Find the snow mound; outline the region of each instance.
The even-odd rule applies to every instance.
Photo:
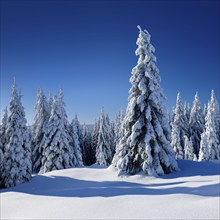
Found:
[[[179,161],[180,172],[172,173],[159,178],[151,177],[141,174],[130,176],[117,177],[117,171],[112,167],[107,168],[103,166],[94,165],[90,167],[84,167],[55,171],[50,172],[43,175],[34,176],[30,182],[22,184],[12,188],[1,190],[1,209],[0,218],[3,219],[218,219],[220,213],[219,206],[220,208],[219,200],[220,192],[219,177],[220,171],[219,162],[209,162]]]

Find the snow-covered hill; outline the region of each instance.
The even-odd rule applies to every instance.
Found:
[[[1,211],[0,215],[1,219],[218,219],[220,215],[220,194],[219,175],[220,171],[219,163],[208,162],[178,161],[181,171],[157,178],[141,175],[118,177],[116,171],[111,167],[107,168],[98,166],[76,168],[50,172],[44,175],[37,175],[29,182],[10,189],[1,190]]]

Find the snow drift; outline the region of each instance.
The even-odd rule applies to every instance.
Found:
[[[220,197],[219,174],[220,172],[219,163],[207,162],[179,161],[180,172],[172,173],[159,178],[150,177],[143,174],[128,176],[118,177],[116,170],[112,167],[106,168],[102,166],[95,165],[90,167],[84,167],[55,171],[33,177],[31,181],[12,188],[1,190],[1,219],[218,219],[220,212],[219,195]]]

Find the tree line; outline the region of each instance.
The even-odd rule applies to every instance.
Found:
[[[111,164],[115,151],[116,145],[122,135],[122,124],[124,116],[124,112],[122,109],[116,116],[115,121],[110,121],[108,114],[104,113],[104,108],[102,108],[99,118],[96,120],[92,129],[85,125],[81,125],[76,114],[70,123],[66,113],[63,93],[60,89],[59,97],[55,96],[47,98],[44,94],[42,89],[38,90],[35,108],[35,113],[34,121],[32,126],[27,126],[27,122],[25,115],[24,108],[21,101],[21,96],[18,92],[15,82],[12,87],[12,92],[9,107],[9,115],[7,108],[4,111],[0,128],[0,166],[1,172],[0,179],[2,187],[10,187],[26,181],[31,178],[31,174],[48,172],[50,171],[86,165],[91,165],[95,163],[107,166]]]
[[[214,160],[220,160],[220,110],[219,105],[213,90],[212,89],[210,99],[207,106],[205,104],[203,109],[200,103],[198,92],[196,93],[194,99],[193,104],[191,109],[188,103],[188,106],[185,102],[184,106],[179,93],[177,94],[176,105],[173,109],[172,116],[170,116],[170,123],[172,131],[172,141],[171,143],[175,152],[177,160],[178,159],[197,160],[201,161]]]

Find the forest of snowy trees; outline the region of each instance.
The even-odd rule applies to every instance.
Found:
[[[92,129],[80,123],[76,114],[70,122],[65,111],[64,95],[61,89],[59,95],[46,97],[42,89],[38,90],[33,124],[28,126],[20,94],[15,83],[13,84],[9,108],[4,110],[0,127],[0,187],[11,187],[30,180],[32,174],[49,172],[49,171],[81,166],[88,166],[96,163],[101,165],[108,166],[112,164],[122,173],[134,174],[143,171],[150,175],[160,175],[178,170],[177,159],[194,160],[203,161],[220,159],[220,108],[213,90],[207,106],[201,107],[198,93],[196,93],[192,106],[183,102],[179,93],[177,94],[176,105],[170,115],[162,103],[165,97],[160,86],[160,78],[158,69],[155,63],[154,48],[150,42],[151,35],[139,27],[136,55],[139,57],[137,65],[133,68],[130,80],[131,86],[127,111],[120,110],[113,121],[111,120],[102,107],[99,117],[95,121]]]

